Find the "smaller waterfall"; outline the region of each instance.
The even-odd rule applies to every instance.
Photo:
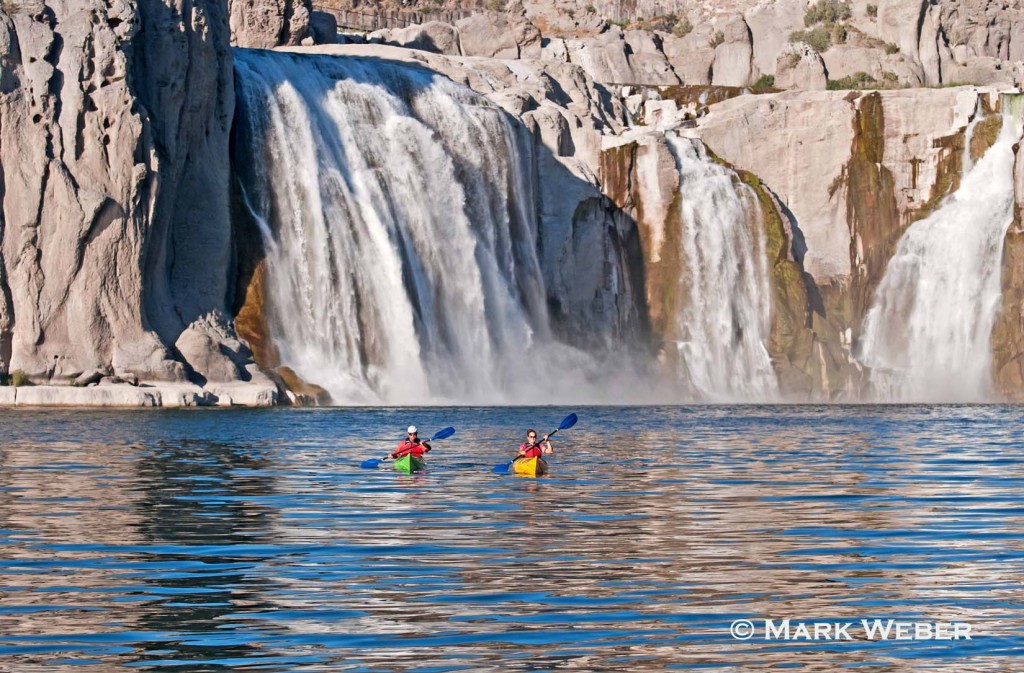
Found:
[[[860,360],[871,369],[871,380],[877,397],[886,401],[922,402],[931,401],[981,401],[989,398],[991,390],[991,363],[990,338],[1000,297],[1000,272],[1005,233],[1013,218],[1013,145],[1020,138],[1019,115],[1004,114],[1002,131],[996,142],[964,177],[959,190],[929,217],[913,224],[904,234],[876,292],[874,303],[867,315],[860,345]],[[1003,103],[1014,104],[1014,99],[1006,97]]]
[[[682,261],[677,295],[680,299],[675,316],[675,332],[677,339],[677,375],[700,399],[714,401],[771,401],[777,397],[777,382],[766,346],[771,314],[771,292],[767,264],[766,244],[760,205],[752,189],[740,181],[734,172],[710,159],[702,143],[669,136],[669,143],[675,155],[680,176]]]

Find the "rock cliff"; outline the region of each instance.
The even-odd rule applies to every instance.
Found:
[[[5,4],[0,15],[0,194],[2,198],[0,284],[0,362],[4,372],[16,372],[38,383],[68,383],[91,369],[135,380],[183,382],[197,373],[175,345],[186,328],[214,312],[226,313],[233,245],[228,208],[229,134],[234,105],[227,10],[223,3],[144,0],[138,2],[18,2]]]
[[[773,312],[768,348],[784,394],[828,400],[855,398],[865,387],[855,348],[865,313],[901,234],[958,187],[966,159],[978,159],[995,140],[1001,91],[1020,78],[1024,32],[1021,1],[911,2],[880,0],[874,11],[858,0],[824,48],[812,34],[791,43],[788,33],[809,30],[802,0],[642,3],[614,20],[650,19],[672,13],[691,22],[689,31],[609,25],[598,2],[563,35],[542,35],[539,27],[558,26],[572,5],[526,3],[457,20],[383,32],[372,39],[408,47],[327,45],[311,51],[413,62],[474,89],[504,109],[533,146],[540,253],[555,333],[574,344],[608,351],[627,341],[655,353],[672,335],[669,318],[675,309],[670,219],[678,219],[679,177],[664,132],[697,138],[756,195],[768,248]],[[321,397],[286,371],[275,385],[256,364],[275,365],[274,345],[260,326],[263,276],[250,232],[240,229],[229,147],[235,105],[231,45],[295,45],[308,37],[310,5],[286,0],[81,2],[27,0],[3,4],[0,18],[0,374],[43,384],[76,384],[94,391],[45,385],[3,392],[2,400],[23,404],[80,403],[156,405],[274,403],[279,387]],[[1024,396],[1024,223],[1024,161],[1018,151],[1016,170],[1017,216],[1007,235],[1003,259],[1003,305],[993,333],[993,375],[1000,393]],[[747,88],[767,74],[785,91],[748,96]],[[894,88],[962,81],[982,82],[984,87]],[[854,90],[824,91],[845,76]]]

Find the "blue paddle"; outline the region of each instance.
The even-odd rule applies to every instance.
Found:
[[[455,434],[455,428],[450,426],[435,433],[427,442],[431,442],[448,438]],[[384,459],[372,459],[361,462],[360,467],[364,469],[376,469],[386,458]]]
[[[577,423],[578,419],[577,414],[573,413],[566,417],[559,425],[557,429],[548,434],[548,438],[549,438],[561,430],[566,430],[572,427]],[[507,463],[496,465],[492,470],[492,472],[500,474],[507,474],[515,461],[515,457]]]

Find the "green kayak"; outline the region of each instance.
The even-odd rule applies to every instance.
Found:
[[[411,473],[423,470],[425,466],[425,460],[421,457],[414,456],[411,454],[407,454],[395,460],[393,466],[394,470],[400,471],[406,473]]]

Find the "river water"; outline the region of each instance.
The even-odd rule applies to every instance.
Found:
[[[148,411],[4,411],[0,477],[0,669],[15,671],[105,670],[362,671],[721,670],[1024,671],[1024,453],[1019,406],[724,407],[331,409]],[[798,622],[859,622],[860,618],[969,624],[971,640],[870,640],[856,624],[845,641],[765,640],[764,619]],[[580,414],[578,426],[557,436],[551,477],[528,479],[493,474],[528,426],[550,430],[571,410]],[[410,422],[429,432],[453,424],[458,434],[436,445],[426,473],[412,476],[359,468],[359,462],[385,454]],[[750,618],[756,633],[746,642],[730,636],[730,623]]]

